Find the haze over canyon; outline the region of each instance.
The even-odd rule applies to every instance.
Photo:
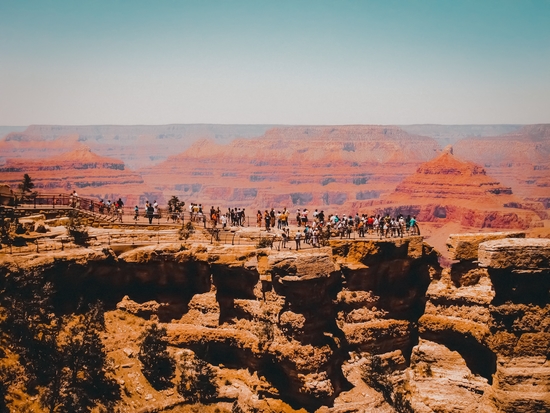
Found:
[[[550,125],[431,125],[387,126],[373,125],[324,126],[222,125],[196,124],[191,125],[137,126],[58,126],[34,125],[7,133],[0,141],[0,182],[7,183],[15,190],[25,172],[32,177],[39,192],[58,193],[76,190],[82,196],[105,199],[121,198],[129,205],[143,205],[146,201],[155,199],[163,204],[174,195],[187,202],[197,202],[207,206],[246,207],[251,215],[257,208],[322,209],[329,213],[399,213],[417,215],[420,220],[441,225],[454,221],[462,228],[525,228],[544,225],[550,203]]]

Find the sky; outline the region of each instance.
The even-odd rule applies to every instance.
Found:
[[[204,123],[237,124],[523,124],[550,123],[550,0],[333,0],[170,1],[166,0],[46,0],[42,1],[0,0],[0,125],[59,124],[63,125]]]

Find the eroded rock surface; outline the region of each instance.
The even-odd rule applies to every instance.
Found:
[[[469,243],[458,254],[465,257],[479,259],[456,263],[453,268],[444,270],[440,279],[433,281],[428,289],[426,310],[419,321],[420,338],[434,342],[445,347],[430,345],[427,352],[424,340],[414,348],[410,366],[407,370],[407,379],[411,386],[439,386],[444,392],[455,386],[449,397],[453,398],[466,391],[456,402],[442,410],[437,397],[421,397],[413,395],[413,406],[424,405],[433,411],[467,411],[467,406],[459,401],[468,401],[474,411],[523,412],[545,412],[550,410],[550,397],[547,390],[550,383],[550,365],[547,359],[550,350],[548,314],[550,310],[550,291],[548,261],[549,240],[510,238],[502,234],[495,235],[498,239],[482,242],[482,235],[472,234],[459,241]],[[433,374],[433,365],[450,362],[448,350],[456,351],[465,364],[455,371],[462,371],[469,384],[465,385],[447,380],[449,375]],[[419,374],[419,366],[431,366],[429,374]],[[475,243],[479,245],[476,258],[469,246]],[[445,376],[448,384],[438,383]]]
[[[56,286],[56,306],[63,311],[75,310],[81,298],[91,302],[100,297],[120,320],[127,318],[159,320],[166,326],[172,352],[191,352],[215,366],[219,379],[229,372],[240,379],[237,385],[226,378],[219,394],[251,409],[262,405],[258,396],[312,411],[335,412],[545,412],[550,410],[550,362],[550,318],[548,240],[507,238],[511,234],[471,234],[448,241],[463,260],[444,270],[438,264],[438,254],[419,237],[390,240],[333,240],[328,247],[298,252],[279,251],[248,246],[219,246],[207,244],[162,244],[136,248],[116,256],[111,250],[81,249],[23,256],[7,256],[0,265],[2,279],[20,271],[34,271]],[[120,339],[111,343],[113,356],[124,360],[136,352],[136,344]],[[279,411],[295,411],[286,405]],[[163,396],[150,390],[157,400]]]

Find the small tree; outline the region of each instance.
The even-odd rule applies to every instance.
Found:
[[[176,212],[181,212],[183,207],[185,204],[185,202],[180,201],[178,197],[176,196],[172,196],[168,203],[168,205],[171,211]]]
[[[182,373],[180,382],[178,384],[178,392],[189,401],[193,403],[201,402],[204,403],[212,400],[217,396],[218,390],[215,380],[215,374],[209,364],[202,360],[191,356],[184,357],[181,367]]]
[[[56,372],[46,389],[42,402],[51,412],[67,413],[91,411],[98,404],[109,405],[119,398],[120,390],[116,382],[107,376],[107,357],[99,333],[103,328],[103,308],[99,303],[89,307],[89,311],[66,321],[69,325],[59,346],[58,352],[59,356],[56,365]]]
[[[24,174],[23,180],[22,181],[18,186],[19,189],[22,193],[31,192],[35,185],[34,184],[31,178],[28,174]]]
[[[22,180],[20,184],[18,184],[18,188],[20,192],[20,199],[25,199],[36,194],[35,192],[32,192],[35,186],[31,178],[28,174],[24,174],[23,180]]]
[[[154,322],[140,337],[141,341],[138,357],[142,364],[142,371],[144,375],[157,391],[158,390],[170,387],[172,385],[171,381],[174,377],[175,363],[173,359],[170,355],[167,350],[168,341],[166,328],[160,327]]]

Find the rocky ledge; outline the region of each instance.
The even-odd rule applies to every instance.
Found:
[[[440,268],[437,253],[419,237],[393,240],[332,241],[328,247],[300,252],[282,251],[245,246],[223,246],[192,244],[163,244],[133,249],[118,256],[110,250],[80,250],[22,257],[7,257],[0,265],[1,278],[20,271],[37,271],[55,285],[59,310],[72,311],[81,299],[91,301],[100,298],[109,309],[159,321],[167,327],[171,347],[190,350],[223,372],[245,369],[255,373],[255,381],[245,381],[251,398],[243,400],[241,391],[220,390],[220,400],[235,400],[243,411],[254,408],[265,412],[264,400],[283,400],[291,405],[276,411],[294,411],[299,408],[322,412],[382,412],[403,411],[426,412],[545,412],[550,410],[550,364],[548,357],[550,346],[550,240],[517,238],[521,233],[453,235],[450,240],[457,262],[450,268]],[[121,349],[111,348],[113,354]],[[157,400],[163,395],[154,393]]]

